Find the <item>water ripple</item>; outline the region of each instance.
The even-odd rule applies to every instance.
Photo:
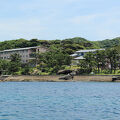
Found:
[[[24,82],[20,83],[14,82],[8,82],[4,83],[0,83],[0,120],[119,120],[120,118],[120,93],[119,95],[120,89],[120,83],[109,83],[103,82],[105,83],[89,82],[68,82],[70,83],[64,82],[59,83],[55,82],[35,82],[37,83],[29,82]]]

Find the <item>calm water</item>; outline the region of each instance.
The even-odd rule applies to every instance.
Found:
[[[5,83],[0,83],[0,120],[120,120],[120,83],[92,82],[3,82]]]

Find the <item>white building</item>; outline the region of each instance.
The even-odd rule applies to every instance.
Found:
[[[69,56],[73,57],[72,64],[73,65],[75,65],[79,63],[79,59],[80,60],[86,59],[84,58],[85,54],[90,52],[94,53],[98,50],[106,50],[104,49],[91,49],[87,50],[80,50],[75,52],[75,53]]]
[[[26,63],[30,61],[32,59],[34,59],[34,55],[33,57],[32,53],[42,53],[47,51],[47,49],[40,46],[35,46],[37,47],[29,47],[23,48],[11,49],[0,51],[0,59],[9,60],[11,55],[15,53],[19,54],[21,57],[21,61],[22,63]]]

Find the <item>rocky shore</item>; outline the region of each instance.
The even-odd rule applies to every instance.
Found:
[[[1,76],[0,79],[1,82],[38,82],[36,81],[41,82],[63,82],[78,81],[88,81],[103,82],[112,82],[112,80],[113,76],[111,75],[99,75],[85,76],[74,76],[74,77],[73,81],[72,79],[70,80],[60,80],[58,79],[62,76],[56,75],[42,76],[32,76],[27,75],[23,76]],[[118,83],[120,80],[117,80]]]

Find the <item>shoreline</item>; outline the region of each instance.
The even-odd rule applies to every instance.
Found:
[[[60,75],[51,75],[45,76],[47,75],[43,76],[41,76],[35,75],[37,76],[33,75],[35,76],[29,75],[22,75],[18,76],[16,75],[14,76],[0,76],[0,82],[72,82],[83,81],[87,81],[102,82],[112,82],[113,75],[81,75],[77,76],[79,75],[74,76],[74,77],[73,81],[72,79],[68,80],[59,80],[59,77],[63,77]],[[116,80],[115,82],[120,82],[120,80]],[[119,75],[115,75],[113,76],[117,76]]]

